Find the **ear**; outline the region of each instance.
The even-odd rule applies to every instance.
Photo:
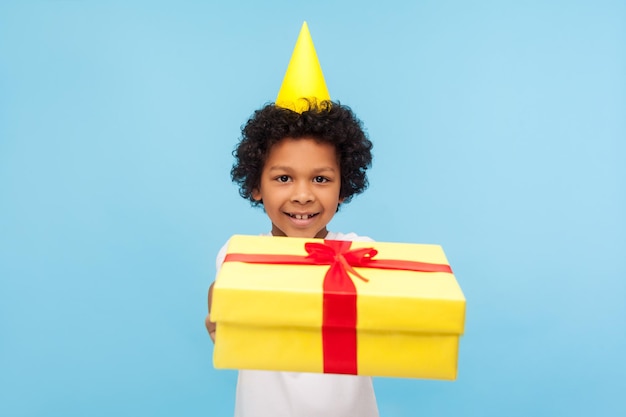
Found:
[[[254,188],[256,189],[253,189],[251,194],[252,198],[256,201],[260,201],[262,200],[262,196],[260,191],[258,188]]]

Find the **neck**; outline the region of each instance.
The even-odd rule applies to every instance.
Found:
[[[281,230],[274,226],[273,226],[271,231],[271,235],[275,237],[289,237],[310,238],[317,238],[322,239],[326,238],[329,232],[328,232],[327,228],[325,228],[316,233],[316,235],[311,237],[312,236],[288,236]]]

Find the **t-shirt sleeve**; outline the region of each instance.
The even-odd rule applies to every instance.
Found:
[[[228,245],[228,240],[221,248],[218,252],[216,259],[216,272],[217,274],[220,270],[226,256],[227,249]]]

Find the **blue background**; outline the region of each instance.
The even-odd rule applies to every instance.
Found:
[[[308,22],[332,97],[352,107],[364,122],[376,147],[369,190],[344,207],[330,225],[332,230],[357,232],[380,241],[442,243],[468,300],[466,333],[462,340],[458,382],[388,379],[374,380],[382,416],[626,416],[625,388],[626,308],[626,4],[622,1],[360,1],[106,2],[58,1],[0,2],[0,416],[229,416],[233,410],[236,372],[212,369],[212,345],[204,328],[207,288],[213,279],[215,253],[230,235],[267,233],[270,225],[263,213],[240,198],[228,175],[239,129],[254,110],[275,98],[303,20]]]

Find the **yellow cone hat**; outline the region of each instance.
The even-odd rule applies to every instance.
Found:
[[[313,102],[319,102],[331,99],[325,81],[323,74],[308,27],[307,23],[304,21],[294,49],[284,78],[276,100],[276,105],[281,107],[290,109],[300,113],[310,108],[309,101]]]

